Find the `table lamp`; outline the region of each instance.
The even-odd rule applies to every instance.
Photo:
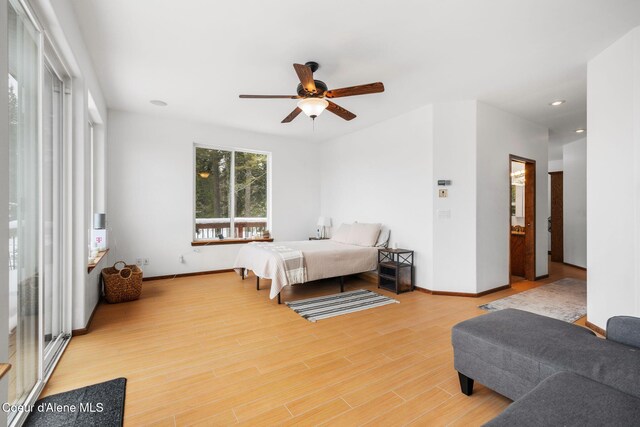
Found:
[[[325,228],[331,226],[331,218],[322,216],[318,218],[317,224],[320,228],[320,238],[325,238],[326,236],[325,232]]]

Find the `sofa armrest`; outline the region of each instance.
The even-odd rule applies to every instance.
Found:
[[[633,347],[640,348],[640,318],[629,316],[616,316],[609,319],[607,323],[606,334],[607,341],[609,340]]]

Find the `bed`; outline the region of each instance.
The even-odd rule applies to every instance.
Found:
[[[388,231],[385,242],[379,243],[378,237],[382,234],[378,223],[375,233],[370,231],[368,238],[359,240],[343,229],[344,224],[331,240],[316,240],[269,243],[251,243],[243,246],[239,252],[233,268],[244,278],[246,269],[254,272],[258,290],[260,278],[271,279],[270,299],[278,298],[281,303],[280,293],[285,286],[310,282],[323,279],[339,277],[343,292],[343,280],[344,276],[375,270],[377,266],[377,256],[379,245],[385,244],[388,239]]]

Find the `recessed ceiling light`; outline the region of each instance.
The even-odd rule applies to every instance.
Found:
[[[577,129],[574,131],[577,133],[584,133],[585,131],[585,129],[581,128]]]
[[[553,101],[548,105],[553,106],[559,106],[565,103],[567,101],[565,100],[557,100]]]
[[[151,100],[150,103],[156,106],[160,106],[163,107],[169,105],[165,102],[160,100]]]

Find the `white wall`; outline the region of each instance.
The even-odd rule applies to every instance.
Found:
[[[563,171],[563,218],[564,262],[586,268],[587,239],[586,216],[586,139],[582,138],[578,140],[558,146],[561,151],[561,158],[557,160],[549,160],[548,164],[549,172]],[[548,177],[548,211],[547,216],[551,215],[550,187],[551,177]],[[549,232],[548,243],[548,250],[551,251],[551,236]]]
[[[563,146],[563,234],[564,247],[563,252],[564,262],[586,268],[587,264],[587,230],[586,203],[587,187],[586,178],[587,155],[586,138]]]
[[[4,184],[0,186],[0,206],[9,207],[9,186],[4,183],[9,183],[9,143],[8,120],[8,88],[7,83],[8,67],[7,60],[8,56],[6,39],[7,35],[7,0],[0,0],[0,26],[3,30],[0,36],[0,76],[4,76],[0,81],[0,92],[1,96],[0,107],[0,182]],[[8,276],[9,254],[6,249],[0,252],[0,332],[0,361],[4,362],[8,361],[9,302],[9,291]],[[0,242],[8,242],[8,220],[7,211],[3,209],[3,214],[0,221]],[[0,382],[0,403],[8,401],[8,374]],[[0,425],[6,425],[7,415],[4,411],[0,411]]]
[[[561,157],[560,159],[556,160],[549,160],[548,165],[548,171],[549,173],[554,172],[563,171],[563,162]],[[559,148],[562,150],[562,147]]]
[[[588,77],[587,196],[587,264],[589,268],[587,302],[588,320],[603,329],[609,317],[616,315],[631,315],[640,316],[640,26],[613,44],[588,63]]]
[[[391,231],[390,242],[415,251],[416,279],[417,286],[428,288],[432,282],[433,266],[432,201],[433,184],[432,159],[432,106],[426,106],[359,131],[322,143],[322,167],[321,210],[323,215],[331,217],[334,231],[341,223],[362,222],[380,222],[389,227]]]
[[[548,166],[548,129],[519,117],[478,101],[477,108],[477,233],[477,293],[509,284],[509,232],[510,216],[508,208],[510,204],[509,154],[515,155],[536,161],[536,277],[548,274],[547,242]]]
[[[584,138],[584,134],[580,134],[573,131],[569,131],[557,132],[549,131],[549,137],[548,156],[550,162],[555,161],[561,161],[563,154],[562,147],[566,144],[577,141]]]
[[[434,270],[433,286],[428,289],[449,292],[476,293],[476,200],[477,196],[476,161],[477,152],[476,135],[477,102],[473,101],[464,101],[438,104],[434,105],[434,129],[433,178],[431,185],[434,204],[433,235],[433,265],[429,266]],[[452,185],[447,187],[448,198],[440,198],[438,194],[437,180],[447,179],[452,181]]]
[[[476,101],[463,101],[426,106],[368,128],[322,143],[322,215],[333,217],[335,227],[344,221],[381,222],[391,227],[391,241],[416,251],[416,286],[438,291],[468,293],[473,294],[508,284],[510,200],[509,154],[515,154],[538,161],[537,246],[537,275],[547,274],[547,241],[546,222],[547,202],[547,129]],[[446,187],[449,197],[439,198],[437,183],[439,179],[451,180],[453,185]]]
[[[549,144],[548,151],[548,153],[549,163],[554,162],[561,161],[562,155],[562,146],[559,144]]]
[[[109,111],[107,148],[109,168],[107,191],[110,230],[110,244],[114,259],[122,259],[133,264],[137,258],[149,258],[150,263],[145,268],[145,277],[231,268],[240,245],[225,245],[198,247],[198,253],[190,246],[193,239],[193,143],[270,151],[272,155],[272,235],[277,240],[303,240],[315,234],[316,222],[320,212],[319,149],[312,143],[257,134],[202,124],[118,111]],[[179,263],[179,255],[184,255],[185,263]]]

